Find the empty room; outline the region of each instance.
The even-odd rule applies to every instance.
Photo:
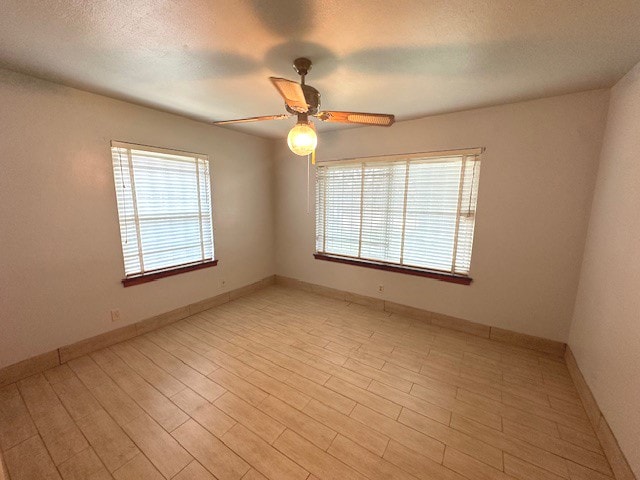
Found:
[[[2,0],[0,8],[0,480],[396,480],[638,480],[640,475],[640,0]]]

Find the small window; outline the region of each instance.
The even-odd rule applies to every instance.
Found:
[[[112,142],[111,146],[125,273],[123,283],[127,286],[127,280],[143,277],[162,276],[163,272],[177,272],[194,269],[214,262],[214,247],[211,208],[210,172],[208,156],[204,155],[116,142]]]
[[[355,259],[369,262],[375,266],[406,267],[411,270],[441,272],[449,275],[468,276],[470,269],[480,166],[480,149],[380,157],[319,163],[316,172],[316,258],[331,256],[334,260],[345,259],[345,263],[353,263]]]

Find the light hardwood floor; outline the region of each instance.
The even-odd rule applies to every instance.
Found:
[[[273,479],[526,479],[597,480],[613,477],[562,359],[425,324],[416,320],[283,287],[273,286],[145,335],[99,351],[0,389],[0,446],[12,480],[59,479]]]

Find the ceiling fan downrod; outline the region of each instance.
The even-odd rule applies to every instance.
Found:
[[[311,60],[305,57],[299,57],[294,60],[293,65],[294,70],[301,76],[301,85],[305,85],[305,78],[309,71],[311,70],[312,64]]]

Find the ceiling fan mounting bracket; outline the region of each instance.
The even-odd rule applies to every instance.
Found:
[[[311,69],[312,63],[309,59],[304,57],[300,57],[295,59],[293,63],[293,68],[298,74],[302,76],[306,76]]]

